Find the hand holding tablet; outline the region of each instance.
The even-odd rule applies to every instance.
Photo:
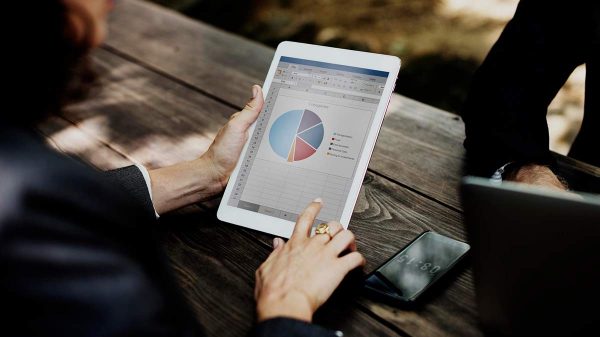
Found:
[[[318,197],[323,198],[323,207],[314,225],[332,220],[338,221],[347,228],[394,86],[401,63],[396,57],[288,42],[284,42],[278,47],[264,85],[265,103],[256,122],[249,132],[250,136],[242,151],[241,156],[230,178],[218,211],[218,218],[224,221],[285,237],[290,237],[299,214],[310,201]]]

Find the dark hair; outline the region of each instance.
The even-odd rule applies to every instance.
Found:
[[[15,9],[11,11],[16,16],[25,18],[10,34],[9,52],[7,65],[9,74],[7,83],[9,87],[4,93],[7,97],[3,105],[8,105],[10,110],[3,108],[2,119],[19,124],[32,125],[53,113],[59,112],[68,99],[75,93],[81,95],[82,84],[92,81],[91,73],[88,69],[88,62],[84,59],[87,51],[76,44],[73,38],[69,38],[68,26],[67,9],[62,0],[46,0],[33,3],[22,1],[12,1],[18,3],[9,5]]]

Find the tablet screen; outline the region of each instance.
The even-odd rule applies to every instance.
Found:
[[[243,157],[240,170],[228,203],[231,206],[295,222],[299,214],[313,200],[318,197],[323,198],[323,206],[316,222],[339,221],[341,217],[367,136],[373,122],[389,73],[380,71],[333,64],[281,56],[269,90],[265,98],[265,105],[259,116],[247,150]]]

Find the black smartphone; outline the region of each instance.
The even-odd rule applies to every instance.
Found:
[[[412,303],[429,287],[463,258],[470,248],[468,244],[427,230],[420,235],[373,272],[368,274],[364,282],[364,289],[369,293],[395,302],[406,303]]]

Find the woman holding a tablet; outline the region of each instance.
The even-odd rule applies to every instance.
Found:
[[[149,172],[142,167],[132,166],[103,174],[50,150],[33,130],[35,123],[58,111],[76,77],[73,70],[81,69],[90,50],[102,43],[105,36],[106,16],[114,2],[109,0],[48,0],[37,3],[34,10],[24,1],[7,2],[10,12],[26,16],[28,29],[12,31],[8,64],[19,71],[5,74],[11,86],[5,89],[4,106],[19,107],[18,111],[4,111],[0,125],[0,278],[1,305],[5,316],[2,335],[53,336],[202,336],[202,331],[185,305],[163,256],[149,231],[159,214],[221,194],[246,140],[248,127],[254,122],[264,102],[259,86],[253,87],[253,97],[243,110],[235,114],[219,133],[207,153],[196,160]],[[349,271],[364,264],[364,258],[357,252],[353,235],[338,223],[333,222],[324,227],[321,234],[310,237],[311,226],[321,207],[321,201],[317,199],[301,214],[292,237],[288,242],[276,238],[273,252],[256,273],[256,292],[258,323],[256,336],[335,336],[332,332],[310,324],[314,312],[330,295]],[[341,257],[340,253],[348,249],[352,252]]]

